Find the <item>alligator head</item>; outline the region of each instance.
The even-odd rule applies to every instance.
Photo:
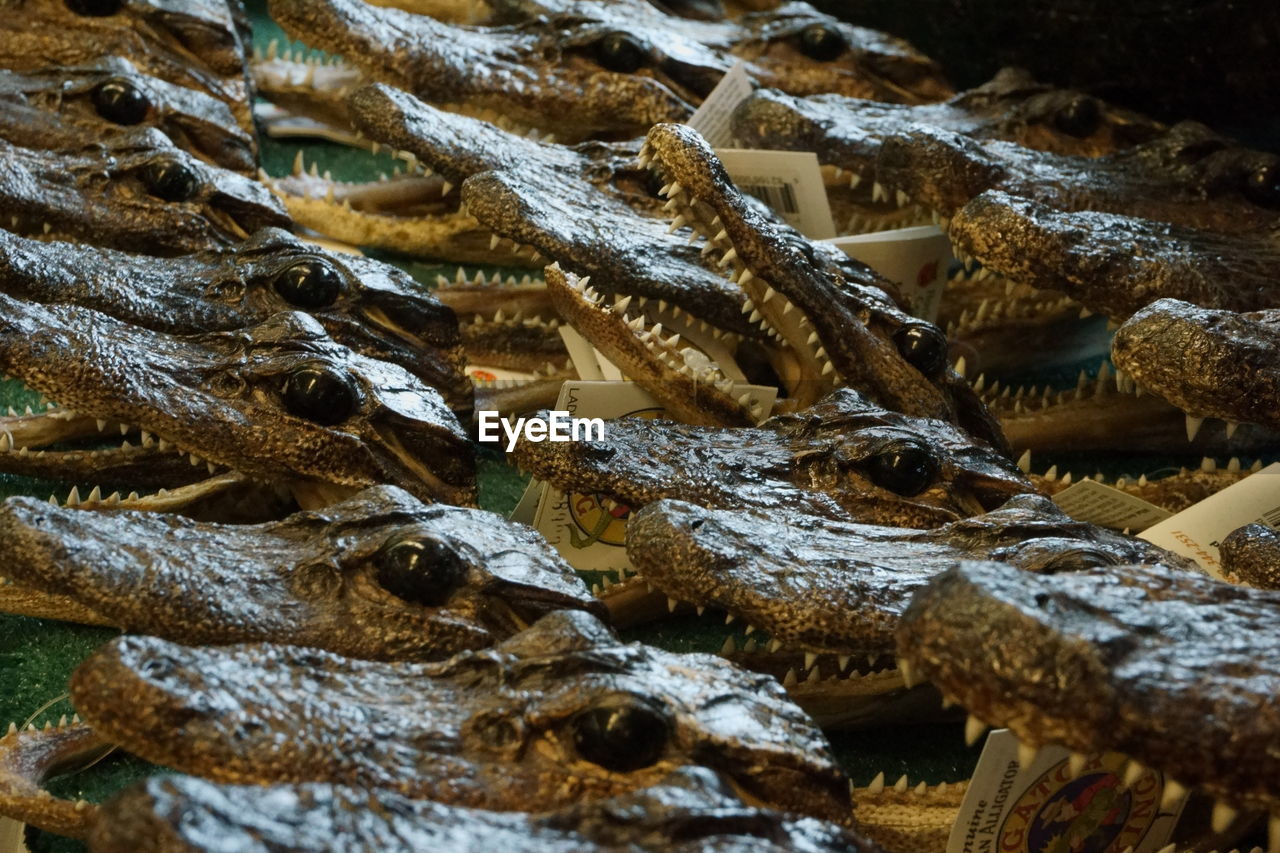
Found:
[[[439,396],[398,366],[361,356],[333,342],[315,321],[303,314],[280,314],[247,329],[187,336],[167,335],[123,323],[99,313],[70,305],[41,306],[0,295],[0,370],[68,408],[0,420],[1,461],[7,470],[47,477],[72,476],[102,481],[120,456],[142,470],[190,455],[193,465],[207,464],[214,478],[155,498],[102,499],[96,489],[89,503],[132,508],[183,506],[190,499],[256,481],[287,488],[304,507],[320,506],[372,484],[393,483],[424,499],[471,505],[475,498],[473,452],[456,418]],[[32,451],[46,444],[98,434],[118,422],[124,435],[141,432],[141,446],[127,444],[116,451]]]
[[[6,112],[0,125],[0,137],[25,148],[50,149],[78,148],[96,142],[114,128],[146,125],[162,131],[179,147],[209,163],[240,172],[252,172],[256,166],[256,140],[237,124],[227,104],[199,90],[185,88],[137,71],[126,59],[114,55],[83,65],[25,72],[0,71],[0,101],[6,102]]]
[[[388,660],[440,660],[464,649],[484,648],[519,631],[553,609],[603,610],[570,568],[531,530],[484,511],[444,505],[425,505],[398,488],[380,485],[326,508],[259,525],[213,525],[169,514],[125,512],[97,513],[53,507],[29,498],[12,498],[0,506],[0,528],[10,550],[4,576],[18,586],[69,598],[124,630],[198,643],[221,644],[269,640],[324,649],[353,657]]]
[[[1106,566],[1053,575],[1034,575],[1003,564],[964,562],[938,576],[916,595],[899,623],[898,654],[951,699],[970,710],[969,736],[977,738],[987,724],[1009,727],[1032,753],[1043,744],[1061,745],[1082,757],[1113,751],[1129,755],[1132,766],[1164,772],[1164,795],[1175,800],[1191,786],[1219,800],[1212,817],[1216,833],[1225,830],[1239,809],[1271,812],[1272,847],[1280,830],[1280,767],[1271,746],[1277,737],[1274,661],[1280,642],[1275,629],[1280,600],[1275,592],[1222,583],[1201,574],[1162,567]]]
[[[393,789],[408,796],[495,810],[544,810],[611,796],[651,785],[681,766],[706,766],[721,773],[748,801],[849,824],[848,784],[822,735],[770,677],[750,674],[714,657],[672,654],[639,644],[621,644],[602,623],[584,612],[560,611],[487,651],[466,652],[440,663],[391,663],[360,661],[310,649],[267,644],[226,647],[188,647],[155,638],[123,637],[106,645],[81,665],[71,679],[72,698],[86,720],[109,740],[167,766],[231,783],[328,782]]]
[[[236,242],[259,228],[292,224],[281,205],[263,185],[242,175],[204,163],[176,147],[157,130],[143,128],[114,135],[93,146],[72,152],[46,152],[0,143],[0,195],[9,230],[26,235],[85,242],[151,254],[179,254]]]
[[[735,847],[773,853],[802,850],[806,853],[874,853],[876,846],[847,829],[824,821],[793,816],[747,804],[716,773],[700,768],[683,768],[650,787],[601,800],[539,813],[505,813],[475,810],[405,797],[392,791],[371,792],[351,787],[320,784],[269,787],[220,785],[191,777],[153,777],[120,795],[104,808],[94,827],[91,845],[101,852],[170,849],[207,852],[226,844],[264,844],[302,851],[357,848],[390,851],[433,845],[443,838],[472,850],[498,846],[512,853],[535,853],[556,848],[586,853],[620,850],[694,853]]]
[[[1272,590],[1280,589],[1280,535],[1273,529],[1262,524],[1252,523],[1239,528],[1223,538],[1219,545],[1224,574],[1252,586]]]
[[[102,56],[125,56],[146,73],[181,86],[205,92],[228,104],[244,132],[253,133],[251,99],[247,80],[245,46],[248,33],[232,4],[201,0],[71,0],[65,3],[42,0],[17,0],[6,7],[6,35],[0,39],[0,67],[26,71],[52,66],[71,66],[90,62]]]
[[[372,259],[324,251],[278,229],[265,229],[234,246],[163,259],[74,244],[32,240],[0,232],[0,291],[19,299],[48,304],[75,304],[138,326],[170,334],[231,331],[262,322],[275,313],[293,310],[309,312],[336,341],[364,355],[397,364],[440,392],[454,409],[467,418],[472,407],[472,392],[465,375],[457,321],[454,314],[403,271]]]
[[[946,422],[906,416],[877,407],[851,389],[841,389],[808,410],[773,417],[756,428],[706,428],[661,421],[626,419],[610,422],[605,440],[537,443],[520,438],[512,455],[517,464],[564,491],[601,495],[634,508],[665,498],[676,498],[723,509],[798,510],[832,518],[900,526],[931,527],[996,508],[1014,495],[1035,490],[1014,464]]]

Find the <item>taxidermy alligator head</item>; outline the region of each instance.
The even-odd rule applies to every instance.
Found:
[[[275,59],[258,63],[254,73],[265,92],[278,102],[331,121],[342,115],[341,101],[350,89],[366,78],[392,84],[441,107],[551,132],[565,140],[635,137],[656,122],[684,120],[737,60],[757,81],[803,94],[823,91],[911,100],[930,100],[950,94],[935,65],[898,40],[844,24],[799,2],[735,22],[705,24],[669,17],[643,2],[571,3],[550,10],[511,4],[505,14],[514,22],[494,27],[458,27],[398,9],[374,7],[358,0],[273,0],[269,11],[291,37],[341,57],[355,66],[297,66]]]
[[[665,498],[676,498],[722,509],[797,510],[831,518],[909,527],[930,527],[997,508],[1012,496],[1035,490],[1013,463],[946,422],[911,417],[879,408],[851,389],[841,389],[808,410],[773,417],[756,428],[709,428],[628,418],[611,422],[604,441],[534,442],[521,438],[512,455],[517,464],[564,491],[601,495],[634,508]]]
[[[112,56],[79,66],[35,70],[30,72],[0,71],[0,100],[7,108],[0,122],[0,136],[21,147],[40,149],[73,149],[95,143],[116,128],[146,125],[160,130],[179,147],[209,163],[247,174],[256,169],[256,141],[237,124],[228,106],[211,95],[138,72],[124,57]]]
[[[71,599],[124,630],[194,643],[221,644],[269,640],[324,649],[353,657],[388,660],[440,660],[465,649],[488,647],[556,609],[603,610],[569,566],[534,531],[489,512],[440,504],[425,505],[399,488],[379,485],[331,506],[259,525],[214,525],[168,514],[137,512],[93,513],[15,496],[0,506],[0,526],[9,556],[3,575],[17,586]]]
[[[190,455],[192,466],[208,466],[211,478],[159,496],[103,497],[96,487],[86,504],[144,509],[181,507],[224,490],[246,488],[252,481],[287,490],[305,509],[323,506],[370,485],[393,483],[425,500],[473,505],[475,498],[473,451],[454,415],[435,392],[395,365],[361,356],[331,341],[316,321],[300,313],[280,314],[247,329],[185,336],[169,335],[129,325],[91,310],[68,305],[42,306],[0,295],[0,370],[67,408],[0,419],[0,463],[7,471],[41,477],[108,482],[132,475],[155,479],[156,470]],[[53,443],[88,437],[101,441],[100,432],[117,426],[134,440],[115,449],[78,451],[36,450]],[[68,502],[81,502],[75,489]]]
[[[163,259],[74,244],[38,241],[0,232],[0,292],[19,299],[46,304],[75,304],[151,330],[175,335],[232,331],[259,323],[278,312],[296,310],[310,313],[337,342],[371,358],[393,362],[438,390],[454,410],[470,417],[472,391],[466,376],[455,314],[400,269],[367,258],[324,251],[281,230],[269,228],[234,246]]]
[[[1239,810],[1271,812],[1271,847],[1280,842],[1280,761],[1270,747],[1278,736],[1273,664],[1280,642],[1275,626],[1280,600],[1276,592],[1223,583],[1201,574],[1163,567],[1105,566],[1054,575],[1030,574],[1002,564],[963,563],[941,574],[917,594],[903,616],[898,633],[898,657],[971,712],[968,735],[976,740],[987,724],[1010,727],[1031,754],[1046,743],[1066,747],[1080,759],[1112,750],[1130,756],[1129,775],[1148,768],[1165,773],[1164,796],[1175,800],[1192,787],[1218,800],[1212,816],[1215,833],[1226,830]]]
[[[821,733],[770,677],[751,674],[712,656],[673,654],[639,644],[621,644],[595,616],[560,610],[489,650],[466,652],[440,663],[389,663],[354,660],[322,651],[270,644],[192,648],[149,637],[126,637],[110,642],[81,665],[70,682],[73,700],[85,719],[107,739],[165,766],[231,783],[327,782],[394,789],[407,796],[499,811],[554,809],[648,787],[684,765],[715,769],[751,802],[849,824],[849,786]]]
[[[119,133],[79,151],[55,152],[27,149],[0,142],[0,201],[7,230],[24,235],[83,242],[151,254],[180,254],[237,242],[263,226],[289,227],[291,223],[282,206],[261,183],[239,174],[205,163],[177,148],[159,130],[143,129]]]
[[[505,813],[464,808],[406,797],[393,791],[370,791],[344,786],[317,784],[272,787],[219,785],[192,777],[156,776],[122,793],[101,811],[90,840],[95,851],[165,850],[209,851],[226,844],[265,844],[300,851],[322,851],[336,848],[405,851],[434,847],[444,838],[467,849],[500,847],[512,853],[534,853],[555,849],[602,853],[617,850],[692,853],[718,851],[731,847],[774,853],[872,853],[879,848],[849,830],[831,823],[747,804],[725,781],[709,770],[694,767],[679,769],[652,786],[599,801],[570,805],[551,811]]]
[[[247,24],[234,4],[188,0],[17,0],[6,8],[6,32],[0,36],[0,67],[24,72],[52,66],[73,66],[91,62],[102,56],[126,56],[140,71],[186,88],[200,90],[221,100],[230,107],[244,133],[253,134],[251,99],[246,72]]]

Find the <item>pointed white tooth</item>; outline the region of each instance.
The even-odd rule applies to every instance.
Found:
[[[797,673],[793,667],[786,672],[782,683],[784,687],[794,687],[798,682]]]
[[[720,650],[720,654],[727,655],[736,652],[736,644],[733,636],[727,636]]]
[[[986,731],[988,726],[980,720],[975,715],[969,715],[966,720],[965,731],[964,735],[966,744],[972,746]]]
[[[68,506],[78,506],[81,502],[77,486],[73,486],[68,495],[65,505]]]
[[[668,612],[674,612],[674,611],[679,603],[678,599],[673,598],[669,597],[667,599]]]
[[[104,432],[108,423],[106,419],[96,419],[96,424],[98,432]]]
[[[1031,470],[1031,450],[1027,449],[1018,459],[1017,464],[1020,470],[1025,474],[1029,474]]]
[[[1082,753],[1076,752],[1072,752],[1069,757],[1068,764],[1068,769],[1072,777],[1078,777],[1082,772],[1088,760],[1088,756]]]
[[[1129,788],[1136,784],[1142,777],[1147,769],[1139,762],[1135,760],[1130,760],[1123,775],[1122,784],[1125,788]]]
[[[1225,432],[1226,437],[1229,441],[1234,435],[1240,426],[1240,422],[1226,421]]]
[[[895,783],[893,787],[896,792],[903,793],[908,789],[909,783],[907,775],[904,772]]]
[[[1194,441],[1204,422],[1204,418],[1200,418],[1187,415],[1185,421],[1187,438],[1188,442]]]
[[[131,430],[128,424],[121,423],[118,428],[120,435],[126,435]]]
[[[1211,822],[1213,831],[1219,834],[1226,831],[1235,819],[1237,815],[1237,809],[1222,801],[1216,801],[1213,808]]]
[[[615,313],[624,314],[631,301],[631,296],[627,296],[617,300],[613,304],[612,309]]]
[[[1168,811],[1175,807],[1178,802],[1187,795],[1187,788],[1183,785],[1175,780],[1166,777],[1164,780],[1160,808],[1161,811]]]
[[[868,792],[873,795],[877,795],[882,793],[886,785],[885,773],[881,770],[872,781],[868,787]]]
[[[102,498],[100,486],[95,485],[90,492],[86,500],[87,503],[99,503]]]
[[[804,670],[807,672],[812,669],[817,660],[818,656],[816,653],[810,652],[805,652]]]

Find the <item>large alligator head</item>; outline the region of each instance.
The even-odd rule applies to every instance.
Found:
[[[363,355],[399,365],[441,393],[453,408],[467,417],[472,407],[472,391],[466,377],[456,316],[402,270],[367,258],[324,251],[281,230],[269,228],[234,246],[163,259],[74,244],[38,241],[0,232],[0,292],[19,299],[48,304],[75,304],[135,325],[170,334],[229,332],[259,323],[281,311],[302,310],[314,317],[337,342]]]
[[[283,208],[265,186],[245,176],[204,163],[176,147],[158,131],[144,128],[114,135],[93,146],[70,152],[38,151],[1,143],[0,194],[7,229],[24,235],[81,241],[150,254],[179,254],[237,242],[259,228],[292,224]]]
[[[73,702],[94,729],[137,754],[175,769],[233,783],[332,782],[393,789],[409,796],[496,810],[545,810],[616,795],[650,785],[682,766],[704,766],[720,772],[748,801],[845,823],[851,821],[848,785],[821,733],[767,676],[753,675],[711,656],[673,654],[638,644],[621,644],[602,623],[586,613],[560,610],[489,650],[462,653],[447,661],[421,664],[360,661],[314,650],[267,644],[226,647],[189,647],[154,638],[124,637],[107,644],[80,666],[71,679]]]
[[[19,587],[69,598],[124,630],[194,643],[223,644],[268,640],[323,649],[358,658],[390,660],[440,660],[465,649],[484,648],[519,631],[554,609],[603,610],[571,569],[536,532],[489,512],[446,505],[425,505],[397,487],[369,488],[338,504],[260,525],[218,525],[167,514],[136,512],[97,513],[56,507],[28,498],[11,498],[0,506],[0,527],[8,552],[4,576]]]
[[[602,495],[633,508],[664,498],[676,498],[723,509],[798,510],[828,517],[899,526],[931,527],[996,508],[1014,495],[1035,490],[1014,464],[946,422],[911,417],[879,408],[850,389],[841,389],[808,410],[773,417],[756,428],[711,428],[636,419],[611,420],[604,440],[536,443],[520,439],[512,455],[517,464],[564,491]]]
[[[601,800],[535,813],[504,813],[463,808],[407,797],[397,793],[323,784],[261,787],[220,785],[192,777],[156,776],[123,792],[101,811],[89,842],[98,853],[128,853],[135,850],[179,849],[196,853],[231,844],[266,844],[304,852],[338,848],[391,851],[427,848],[446,838],[461,849],[502,849],[511,853],[538,853],[552,848],[590,853],[620,850],[691,853],[720,851],[730,847],[767,853],[875,853],[877,847],[845,827],[748,804],[711,770],[684,767],[649,787]]]
[[[0,126],[0,137],[25,148],[52,149],[79,148],[98,141],[114,128],[146,125],[162,131],[179,147],[210,163],[241,172],[252,172],[256,166],[256,141],[239,126],[225,103],[199,90],[189,89],[137,71],[125,58],[114,56],[77,66],[21,72],[0,70],[0,98],[7,106]]]
[[[72,0],[64,3],[51,0],[17,0],[6,7],[6,34],[0,38],[0,67],[17,70],[33,70],[53,65],[70,66],[86,63],[103,56],[125,56],[146,73],[181,86],[203,91],[228,104],[244,132],[253,133],[245,48],[248,33],[232,4],[206,0]]]
[[[1191,787],[1220,800],[1213,812],[1214,831],[1225,831],[1238,809],[1271,812],[1271,845],[1280,843],[1280,763],[1272,747],[1278,736],[1274,662],[1280,643],[1276,628],[1280,599],[1275,592],[1222,583],[1201,574],[1162,567],[1106,566],[1053,575],[1030,574],[1002,564],[964,562],[940,575],[916,595],[899,624],[898,653],[945,695],[970,710],[969,735],[976,738],[987,724],[1009,727],[1032,753],[1045,744],[1061,745],[1081,757],[1113,751],[1129,755],[1132,768],[1164,772],[1164,795],[1175,800]]]
[[[184,506],[193,499],[256,481],[287,489],[304,508],[319,507],[370,485],[393,483],[423,499],[473,505],[475,496],[473,452],[455,416],[436,393],[398,366],[361,356],[331,341],[317,322],[302,314],[280,314],[247,329],[187,336],[166,335],[123,323],[96,312],[69,305],[41,306],[0,295],[0,370],[66,407],[38,414],[0,419],[0,461],[6,470],[38,476],[110,482],[115,466],[127,466],[129,474],[154,478],[156,469],[190,455],[192,466],[209,467],[212,479],[155,497],[102,498],[96,488],[88,503],[139,509]],[[73,438],[98,437],[109,424],[141,442],[101,451],[34,451],[43,446]]]

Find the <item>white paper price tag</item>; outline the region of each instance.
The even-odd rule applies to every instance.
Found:
[[[1218,546],[1222,538],[1241,526],[1254,522],[1275,526],[1280,522],[1280,463],[1275,463],[1144,531],[1140,538],[1192,559],[1210,575],[1224,580]]]
[[[948,843],[947,853],[1042,853],[1046,851],[1121,850],[1132,847],[1135,853],[1154,853],[1165,845],[1185,804],[1185,795],[1167,809],[1161,810],[1164,782],[1160,773],[1148,769],[1127,788],[1122,783],[1128,758],[1115,752],[1088,759],[1078,776],[1069,769],[1069,751],[1058,747],[1043,747],[1029,768],[1018,763],[1018,739],[1008,730],[996,730],[989,735]]]
[[[914,315],[930,322],[936,320],[949,266],[953,260],[950,241],[937,226],[916,226],[909,228],[839,237],[829,241],[851,257],[862,262],[901,287]]]
[[[1071,517],[1081,521],[1120,530],[1128,529],[1132,532],[1139,532],[1172,516],[1171,512],[1113,487],[1091,480],[1085,480],[1074,484],[1053,496],[1054,503]]]
[[[811,239],[826,239],[834,237],[836,233],[816,153],[808,152],[773,151],[751,149],[723,149],[716,152],[729,175],[740,190],[763,201],[789,224]]]
[[[753,92],[754,87],[743,63],[739,60],[722,78],[686,123],[698,131],[713,148],[728,148],[734,145],[730,119],[735,108]]]

